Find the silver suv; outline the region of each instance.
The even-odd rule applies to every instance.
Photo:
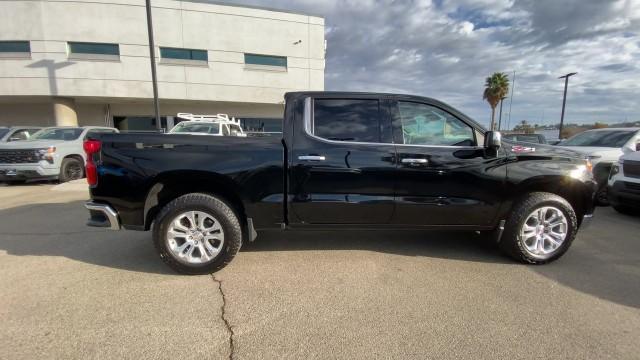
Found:
[[[29,140],[6,143],[0,144],[0,181],[11,182],[21,182],[33,179],[55,179],[64,182],[84,177],[85,154],[83,148],[83,141],[93,134],[118,132],[117,129],[105,127],[55,127],[45,128],[32,135]]]

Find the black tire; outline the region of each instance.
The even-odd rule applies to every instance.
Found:
[[[62,162],[60,170],[59,178],[59,182],[62,183],[83,178],[84,176],[84,167],[83,163],[79,159],[73,158],[65,158]]]
[[[596,193],[595,198],[595,204],[599,206],[609,206],[610,204],[608,197],[608,189],[606,185],[606,183],[604,187],[603,185]]]
[[[554,194],[542,192],[535,192],[528,194],[515,204],[505,225],[505,229],[499,245],[500,249],[509,256],[521,262],[529,264],[543,264],[551,262],[558,259],[568,250],[576,235],[578,227],[578,221],[574,210],[570,204],[563,198]],[[521,238],[520,231],[528,217],[531,214],[537,209],[546,206],[552,206],[563,212],[568,224],[566,237],[563,243],[551,253],[545,256],[535,256],[527,251],[524,243],[524,239]]]
[[[208,274],[216,272],[229,264],[238,252],[242,244],[242,228],[238,217],[232,208],[220,199],[207,194],[197,193],[191,193],[179,197],[168,203],[159,213],[155,220],[153,231],[153,241],[161,259],[170,267],[180,273],[192,275]],[[178,260],[169,249],[167,238],[167,230],[172,221],[180,214],[187,211],[202,211],[212,215],[220,224],[224,232],[224,243],[221,250],[214,258],[207,262],[199,264],[189,264]]]

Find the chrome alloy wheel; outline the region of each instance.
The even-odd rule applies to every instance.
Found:
[[[520,232],[520,237],[526,251],[535,258],[546,258],[559,249],[567,237],[568,228],[569,228],[567,219],[561,210],[552,206],[546,206],[534,210],[526,219]]]
[[[202,264],[212,261],[222,250],[224,243],[224,232],[220,223],[216,218],[209,214],[201,211],[189,211],[176,216],[170,224],[168,229],[166,239],[168,247],[176,259],[181,262],[189,264]]]

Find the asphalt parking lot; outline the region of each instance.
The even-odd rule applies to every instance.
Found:
[[[581,233],[568,254],[553,264],[538,267],[515,264],[478,240],[475,235],[408,232],[336,232],[261,234],[255,243],[247,244],[229,267],[213,276],[183,276],[172,273],[157,257],[148,232],[118,232],[84,227],[87,214],[81,203],[88,197],[84,184],[0,186],[0,359],[110,358],[287,359],[363,358],[434,359],[639,359],[640,351],[640,218],[620,215],[609,208],[599,208],[591,228]]]

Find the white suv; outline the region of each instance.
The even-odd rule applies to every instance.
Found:
[[[640,128],[605,128],[585,131],[574,136],[559,143],[558,146],[565,147],[583,154],[587,156],[591,161],[593,165],[593,174],[599,186],[596,196],[597,204],[604,205],[608,204],[607,189],[607,179],[609,175],[612,164],[616,163],[623,154],[634,152],[640,150]]]
[[[613,164],[608,182],[608,195],[610,204],[619,212],[624,213],[640,212],[640,151],[626,154],[621,157],[617,163]]]
[[[58,179],[60,183],[84,177],[85,154],[83,148],[83,141],[93,134],[118,132],[118,129],[103,127],[51,127],[42,129],[31,136],[29,140],[12,142],[0,145],[0,181],[14,183],[34,179]]]

